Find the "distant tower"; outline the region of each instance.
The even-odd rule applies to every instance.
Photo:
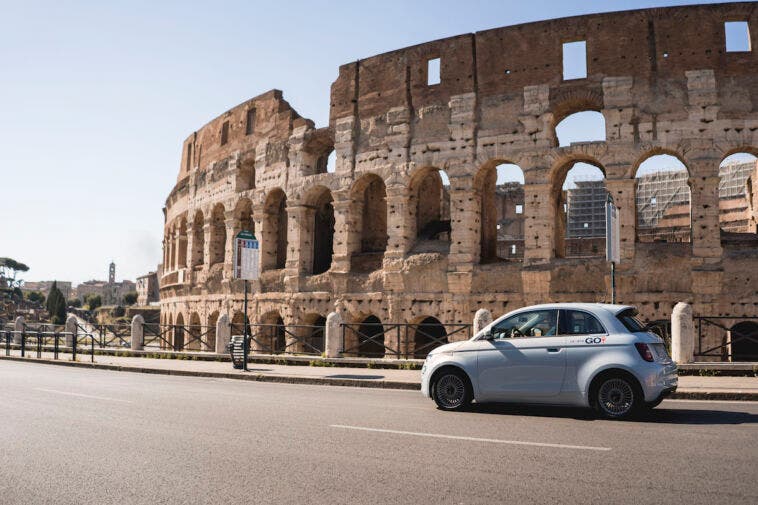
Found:
[[[114,283],[115,285],[115,273],[116,267],[114,262],[112,261],[109,266],[109,284],[113,285]]]

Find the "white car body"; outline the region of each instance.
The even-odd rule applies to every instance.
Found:
[[[468,341],[447,344],[433,350],[428,356],[422,369],[422,393],[427,397],[432,397],[431,387],[436,372],[444,367],[456,367],[466,373],[473,390],[473,399],[477,402],[515,402],[591,406],[589,392],[593,379],[604,371],[619,370],[632,375],[641,387],[645,402],[653,403],[677,388],[677,367],[666,352],[661,338],[648,331],[631,332],[617,316],[635,310],[632,306],[585,303],[557,303],[525,307],[504,315],[483,329]],[[603,327],[591,326],[592,333],[571,334],[570,329],[561,334],[564,327],[557,321],[543,336],[520,335],[510,338],[488,339],[499,324],[514,316],[527,319],[537,311],[565,311],[556,313],[575,320],[579,312],[594,316]],[[634,343],[648,344],[652,351],[653,362],[644,360]],[[534,329],[537,334],[544,330]]]

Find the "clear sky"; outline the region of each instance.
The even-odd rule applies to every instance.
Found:
[[[182,139],[209,120],[242,101],[273,88],[278,88],[299,113],[323,127],[328,122],[329,90],[341,64],[418,43],[469,32],[549,18],[628,9],[696,3],[669,1],[428,1],[334,2],[180,1],[0,1],[0,253],[30,265],[26,280],[67,280],[76,283],[93,278],[106,279],[109,261],[117,262],[117,279],[130,279],[154,269],[161,259],[162,207],[178,173]]]

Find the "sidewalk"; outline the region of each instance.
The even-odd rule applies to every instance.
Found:
[[[43,353],[43,359],[0,356],[0,360],[10,360],[135,372],[275,382],[416,390],[420,389],[420,371],[376,368],[351,368],[332,366],[302,366],[250,363],[248,372],[233,369],[230,362],[222,362],[143,358],[137,357],[95,356],[95,363],[90,363],[90,355],[79,355],[76,363],[72,362],[70,354],[62,354],[59,360],[53,360],[52,353]],[[678,390],[671,398],[715,400],[747,400],[758,401],[758,377],[722,377],[680,376]]]

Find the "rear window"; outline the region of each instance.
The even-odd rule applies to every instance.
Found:
[[[633,309],[628,309],[623,311],[616,316],[622,323],[630,332],[641,332],[645,331],[646,325],[639,320],[637,316],[637,311]]]

